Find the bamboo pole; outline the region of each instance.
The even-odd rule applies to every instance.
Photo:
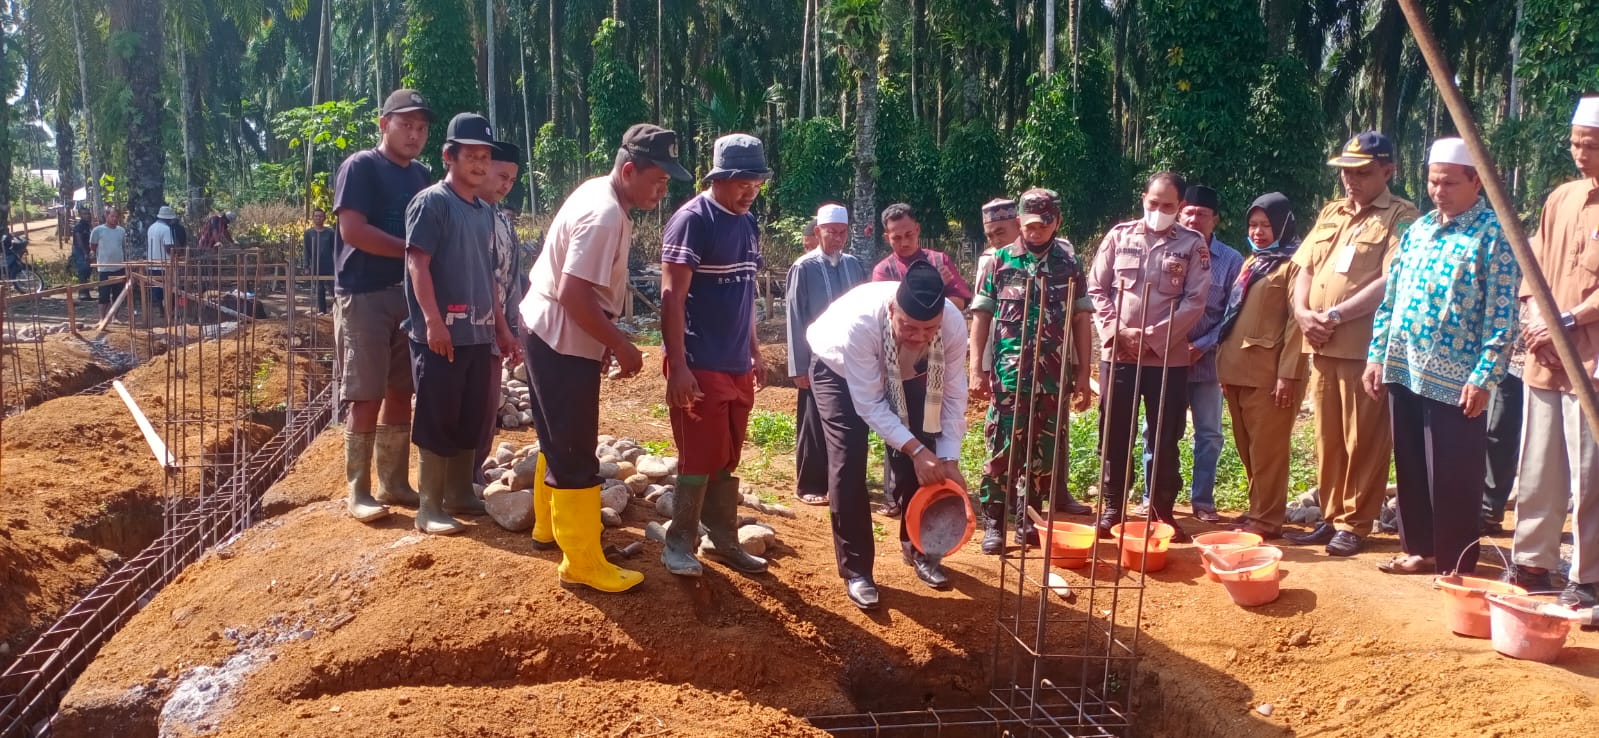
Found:
[[[1469,105],[1455,83],[1455,77],[1417,0],[1397,0],[1458,132],[1470,151],[1490,203],[1494,209],[1531,290],[1533,301],[1549,331],[1555,349],[1572,386],[1591,433],[1599,438],[1599,400],[1570,336],[1560,323],[1560,311],[1546,279],[1535,258],[1513,202],[1500,177],[1498,166],[1483,140]]]

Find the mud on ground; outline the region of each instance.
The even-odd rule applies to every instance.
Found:
[[[783,544],[767,577],[742,577],[713,562],[698,583],[666,574],[654,542],[629,564],[647,575],[639,591],[619,596],[563,590],[554,583],[559,554],[531,551],[526,535],[503,532],[484,517],[458,538],[426,539],[413,534],[408,510],[370,527],[348,520],[338,502],[343,441],[332,428],[269,494],[269,505],[280,513],[182,574],[108,645],[66,697],[56,729],[59,736],[223,735],[228,736],[416,735],[815,735],[798,716],[864,710],[964,707],[984,702],[994,638],[996,565],[971,545],[947,561],[956,588],[934,593],[917,581],[891,545],[878,545],[877,576],[885,602],[881,613],[865,614],[848,604],[836,574],[826,509],[797,506],[795,519],[770,518]],[[1132,684],[1139,716],[1135,736],[1485,736],[1560,735],[1591,720],[1599,694],[1599,634],[1577,633],[1554,665],[1515,661],[1496,655],[1488,642],[1446,633],[1441,602],[1426,578],[1382,575],[1372,565],[1398,550],[1392,536],[1378,536],[1372,549],[1352,559],[1330,559],[1315,549],[1289,549],[1281,599],[1260,608],[1236,608],[1219,585],[1203,580],[1196,550],[1176,545],[1168,569],[1148,576],[1139,646],[1143,659]],[[671,436],[665,420],[649,414],[665,393],[657,372],[606,385],[602,432],[659,442]],[[607,543],[639,541],[654,512],[634,503]],[[756,396],[758,407],[791,409],[794,392],[773,387]],[[515,444],[533,440],[525,431],[501,435]],[[1066,571],[1067,581],[1082,587],[1081,571]],[[764,489],[783,499],[791,490]]]
[[[123,401],[112,393],[56,397],[4,420],[0,459],[0,645],[0,668],[85,592],[124,560],[138,552],[160,533],[165,476]],[[288,384],[287,368],[281,324],[263,323],[254,328],[258,355],[263,363],[232,378],[232,388],[208,381],[204,400],[210,407],[248,391],[253,403],[266,411],[281,404]],[[230,337],[220,342],[196,343],[161,356],[127,373],[122,381],[161,435],[166,433],[168,362],[184,362],[197,367],[197,356],[232,366],[240,349]],[[196,426],[187,426],[182,437],[165,438],[175,454],[216,454],[232,443],[230,437],[217,438],[216,428],[208,428],[203,444]],[[282,421],[269,411],[244,418],[238,426],[253,448],[268,440]],[[199,407],[199,382],[191,384],[185,406]],[[79,375],[100,370],[79,366]],[[64,340],[65,351],[75,339]]]

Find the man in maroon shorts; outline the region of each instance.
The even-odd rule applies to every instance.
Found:
[[[744,574],[765,572],[766,560],[745,553],[737,541],[738,478],[731,476],[738,465],[756,385],[761,381],[759,348],[755,333],[754,290],[760,259],[756,219],[749,211],[764,182],[771,176],[760,139],[744,134],[731,134],[716,140],[708,189],[681,206],[667,223],[663,237],[662,325],[671,423],[680,459],[671,526],[667,532],[662,560],[671,573],[699,577],[703,570],[695,555],[702,521],[718,559]]]

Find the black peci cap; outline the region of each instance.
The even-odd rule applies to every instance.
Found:
[[[429,121],[436,120],[436,115],[424,97],[417,90],[404,88],[393,91],[386,99],[381,109],[381,116],[387,116],[393,114],[417,111],[424,112]]]
[[[934,319],[942,315],[945,298],[945,285],[942,276],[937,269],[924,259],[919,259],[911,264],[904,274],[896,293],[896,303],[908,318],[918,321],[926,321]]]
[[[652,124],[640,123],[629,127],[623,136],[621,148],[633,156],[645,160],[667,172],[672,179],[686,181],[692,179],[691,174],[677,161],[678,153],[678,133]]]
[[[512,143],[495,141],[493,145],[492,156],[492,161],[520,164],[521,158],[521,152],[519,147]]]
[[[1220,213],[1219,195],[1215,189],[1201,185],[1190,185],[1184,193],[1183,200],[1186,204],[1210,209],[1214,212]]]

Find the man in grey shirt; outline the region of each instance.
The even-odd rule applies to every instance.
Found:
[[[492,257],[489,246],[495,221],[491,206],[476,197],[487,177],[492,154],[492,129],[483,116],[464,112],[450,121],[443,153],[449,172],[443,181],[423,189],[411,201],[406,212],[406,247],[404,289],[409,315],[404,325],[410,344],[412,379],[417,393],[411,440],[419,447],[420,502],[414,527],[427,534],[448,535],[465,529],[451,514],[484,515],[484,506],[472,490],[474,451],[488,440],[489,393],[497,392],[500,356],[519,361],[517,347],[505,321],[499,290],[494,289]]]

